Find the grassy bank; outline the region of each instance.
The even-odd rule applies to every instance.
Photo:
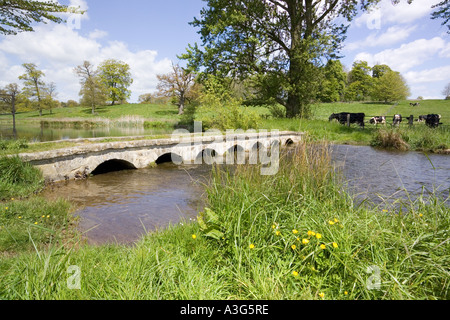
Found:
[[[344,192],[338,175],[333,172],[328,147],[312,148],[305,143],[298,146],[292,159],[282,158],[278,175],[262,177],[257,166],[239,166],[234,173],[218,167],[213,173],[211,183],[206,186],[208,209],[199,214],[198,222],[174,226],[148,235],[133,247],[119,246],[81,246],[74,250],[71,241],[2,260],[0,264],[0,297],[6,299],[288,299],[450,299],[449,249],[450,217],[448,205],[444,200],[433,197],[403,204],[401,212],[394,212],[390,206],[372,208],[355,206],[351,198]],[[70,265],[79,269],[80,290],[71,290],[68,285],[73,274],[68,272]]]

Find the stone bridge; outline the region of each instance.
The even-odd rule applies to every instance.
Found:
[[[296,132],[268,132],[262,133],[249,132],[222,135],[202,134],[194,134],[173,136],[167,139],[160,139],[121,141],[102,143],[87,143],[80,146],[36,153],[20,154],[21,159],[40,169],[47,181],[60,181],[85,178],[92,175],[113,171],[128,169],[140,169],[164,162],[173,162],[177,164],[196,164],[207,163],[243,164],[247,161],[251,164],[256,164],[258,159],[264,164],[279,160],[275,158],[279,153],[280,147],[294,143],[298,143],[304,134]]]

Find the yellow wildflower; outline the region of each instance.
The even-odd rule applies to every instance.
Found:
[[[297,248],[296,245],[292,245],[291,248],[294,250]]]
[[[192,237],[194,240],[198,237],[194,234],[193,233]]]
[[[348,295],[348,292],[346,291],[345,290],[344,295]]]
[[[250,244],[249,247],[250,249],[254,249],[255,247],[255,245],[254,244]]]
[[[335,223],[338,223],[339,221],[336,217],[334,220]]]
[[[421,213],[420,212],[419,217],[423,217],[423,214]]]
[[[322,298],[324,298],[325,294],[322,292],[323,293],[319,293],[319,297]]]
[[[326,245],[325,244],[321,244],[320,247],[322,250],[326,249]]]
[[[303,239],[302,242],[304,244],[308,244],[309,242],[309,240],[307,239]]]
[[[300,274],[296,271],[293,271],[292,274],[295,278],[296,277]]]
[[[317,239],[321,239],[322,237],[323,236],[319,233],[317,233],[316,236]]]
[[[39,223],[37,222],[33,223],[36,225]]]
[[[293,234],[298,234],[299,232],[299,231],[295,229],[291,232],[293,232]]]
[[[281,235],[281,232],[280,231],[276,231],[276,235],[279,236]]]
[[[328,222],[330,225],[334,225],[335,223],[335,222],[331,220]]]
[[[272,229],[275,229],[276,227],[275,223],[273,226],[272,224]]]
[[[334,248],[338,248],[338,244],[335,242],[333,242],[333,246]]]
[[[47,215],[47,218],[50,218],[50,215]]]

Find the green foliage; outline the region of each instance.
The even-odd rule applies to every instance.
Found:
[[[24,63],[23,66],[27,72],[19,77],[19,79],[24,81],[24,85],[23,92],[28,98],[34,99],[35,102],[39,111],[39,115],[42,116],[43,105],[42,102],[44,96],[45,90],[45,82],[42,80],[45,75],[41,70],[37,69],[36,65],[32,63]]]
[[[388,70],[379,77],[374,79],[374,84],[372,94],[372,99],[376,101],[380,101],[389,102],[405,100],[410,94],[410,90],[406,83],[405,79],[400,75],[400,73]]]
[[[347,76],[343,69],[342,63],[338,60],[329,60],[327,64],[324,69],[324,79],[321,84],[317,98],[322,102],[339,102],[344,95],[346,84],[346,80]]]
[[[113,105],[117,102],[122,103],[126,101],[126,99],[130,97],[131,92],[128,88],[133,82],[130,70],[130,66],[124,62],[113,59],[110,59],[103,62],[99,67],[99,75],[102,82],[109,92],[108,96],[108,100]]]
[[[204,130],[213,129],[224,131],[228,129],[241,129],[245,130],[258,128],[260,117],[257,113],[249,108],[243,107],[240,99],[235,98],[229,88],[215,77],[211,77],[204,83],[204,89],[200,97],[200,101],[201,105],[195,109],[194,120],[202,123]]]
[[[44,180],[41,171],[35,168],[31,165],[22,161],[18,156],[9,157],[3,156],[0,159],[0,200],[7,199],[14,197],[26,197],[42,189],[44,185]]]
[[[63,19],[54,14],[56,13],[67,12],[68,8],[64,5],[60,5],[59,3],[52,1],[26,0],[16,0],[12,1],[4,1],[0,2],[0,34],[10,35],[14,35],[20,32],[26,31],[29,32],[34,30],[32,24],[36,22],[44,22],[51,21],[57,23],[63,22]]]

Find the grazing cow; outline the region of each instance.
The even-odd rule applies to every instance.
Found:
[[[410,103],[410,107],[411,106],[415,107],[420,105],[420,103]]]
[[[402,116],[397,114],[397,115],[394,116],[393,121],[393,125],[395,126],[399,126],[399,125],[402,121]]]
[[[439,126],[440,124],[441,116],[437,114],[428,114],[426,118],[426,125],[430,127],[431,128],[435,128]]]
[[[419,122],[425,122],[427,118],[427,115],[420,115],[418,121]]]
[[[339,123],[344,125],[347,123],[348,119],[348,115],[350,115],[350,122],[351,124],[356,123],[360,125],[360,126],[364,128],[365,123],[364,125],[365,114],[363,113],[355,113],[341,112],[343,113],[334,114],[334,113],[329,117],[329,121],[331,121],[334,119],[338,120]]]
[[[370,123],[373,124],[377,124],[381,123],[382,124],[386,124],[386,117],[382,116],[377,116],[379,117],[374,117],[370,119]]]

